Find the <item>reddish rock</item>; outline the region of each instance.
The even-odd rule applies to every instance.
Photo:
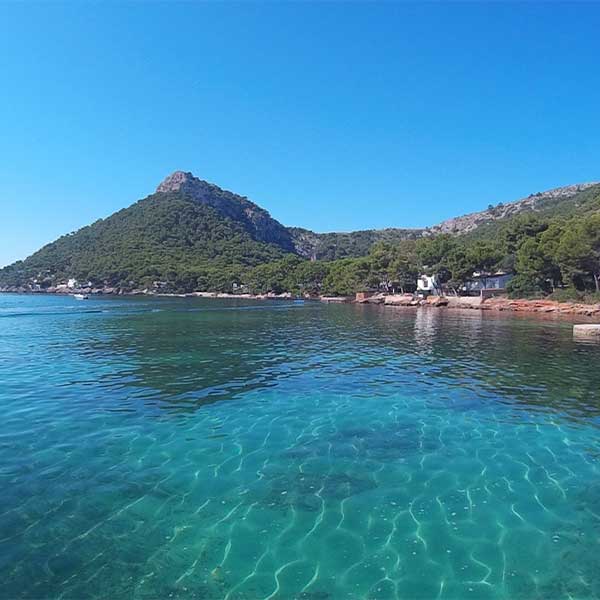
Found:
[[[384,303],[386,297],[383,293],[365,292],[357,292],[355,298],[355,303],[361,303],[380,304]]]
[[[410,294],[402,294],[400,295],[391,295],[385,296],[384,303],[385,305],[394,306],[409,306],[413,305],[414,300],[414,296]]]
[[[443,296],[429,296],[426,300],[426,304],[432,306],[437,307],[448,306],[448,302],[449,303],[447,298]]]
[[[492,298],[484,302],[481,307],[490,310],[524,312],[531,312],[554,313],[568,315],[578,315],[593,316],[600,315],[600,304],[590,305],[578,303],[561,303],[550,300],[511,300],[504,298]]]

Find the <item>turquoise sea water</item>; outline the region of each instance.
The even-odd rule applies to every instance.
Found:
[[[573,342],[569,322],[441,310],[173,299],[90,299],[87,303],[57,296],[0,296],[0,598],[96,598],[303,599],[511,599],[600,598],[600,346]]]

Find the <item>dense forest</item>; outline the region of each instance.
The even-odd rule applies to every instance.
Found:
[[[0,285],[21,285],[25,282],[35,280],[45,288],[72,277],[99,287],[150,288],[163,281],[169,289],[227,289],[252,267],[281,258],[287,253],[278,246],[255,240],[239,222],[223,215],[216,209],[177,193],[156,194],[72,234],[64,236],[42,248],[24,261],[20,261],[0,271]]]
[[[307,252],[290,252],[289,248],[257,239],[245,225],[211,206],[178,192],[158,193],[89,226],[49,244],[28,258],[0,270],[0,286],[45,289],[72,278],[98,288],[143,289],[173,292],[208,291],[234,291],[347,295],[366,290],[414,291],[418,273],[436,273],[449,291],[458,293],[475,272],[509,271],[515,273],[508,292],[514,297],[551,296],[560,299],[592,299],[600,295],[600,184],[579,193],[568,201],[543,205],[538,209],[485,223],[463,235],[394,229],[350,234],[314,234],[306,230],[288,229],[294,240],[311,247],[313,260],[307,258]],[[314,261],[316,253],[324,258]]]

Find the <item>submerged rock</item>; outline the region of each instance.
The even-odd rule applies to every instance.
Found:
[[[581,324],[577,325],[574,325],[573,332],[575,337],[590,339],[594,339],[600,341],[600,324]]]

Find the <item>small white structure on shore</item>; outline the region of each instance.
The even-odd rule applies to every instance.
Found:
[[[78,281],[74,278],[69,278],[67,282],[67,288],[72,289],[78,288],[79,286]]]
[[[434,294],[440,293],[441,289],[438,280],[437,274],[430,275],[422,274],[417,279],[417,293],[425,295]]]

